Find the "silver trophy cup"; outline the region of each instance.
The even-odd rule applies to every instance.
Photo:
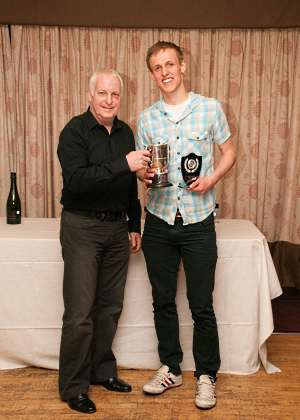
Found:
[[[152,179],[152,183],[150,188],[154,188],[167,187],[172,185],[168,180],[168,170],[169,148],[169,144],[153,144],[147,147],[151,154],[150,159],[151,157],[150,167],[155,171],[154,176]]]

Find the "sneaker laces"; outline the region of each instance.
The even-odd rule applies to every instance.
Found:
[[[164,366],[162,366],[156,373],[153,377],[150,382],[153,384],[157,385],[161,385],[168,376],[169,371],[166,371],[166,367]]]
[[[215,384],[214,379],[207,375],[201,375],[197,382],[198,386],[197,394],[199,397],[211,400],[211,399],[215,398]]]

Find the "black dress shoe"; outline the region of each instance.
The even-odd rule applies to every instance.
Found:
[[[116,377],[111,377],[104,381],[96,381],[92,382],[92,384],[97,385],[101,385],[105,387],[107,389],[111,391],[122,392],[131,392],[132,388],[129,384],[122,380]]]
[[[67,402],[70,408],[77,411],[84,413],[92,413],[96,412],[96,407],[92,400],[90,400],[87,394],[80,394],[75,397],[68,399]]]

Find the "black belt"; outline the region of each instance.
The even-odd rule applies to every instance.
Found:
[[[114,211],[100,210],[81,210],[65,209],[68,211],[72,213],[84,216],[97,218],[101,221],[109,221],[111,222],[125,220],[126,218],[126,212],[124,211],[118,211],[112,212]]]

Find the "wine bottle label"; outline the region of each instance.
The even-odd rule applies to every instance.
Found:
[[[17,211],[11,210],[7,215],[7,223],[10,224],[17,224],[21,223],[21,213],[18,209]]]

